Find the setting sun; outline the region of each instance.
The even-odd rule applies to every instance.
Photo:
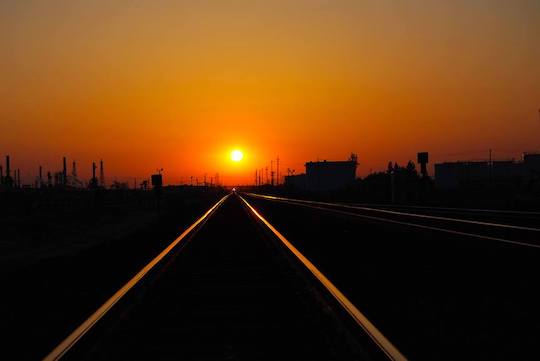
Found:
[[[239,162],[243,159],[244,155],[242,151],[238,150],[233,150],[231,153],[231,160],[235,162]]]

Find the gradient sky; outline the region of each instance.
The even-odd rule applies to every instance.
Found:
[[[219,173],[227,183],[252,181],[255,168],[262,168],[279,154],[282,167],[302,171],[305,160],[344,159],[352,152],[359,153],[359,176],[384,168],[390,159],[402,163],[415,158],[417,151],[429,150],[432,161],[486,158],[490,147],[497,158],[519,157],[522,151],[540,150],[540,4],[539,0],[357,1],[252,1],[40,1],[0,0],[0,155],[9,153],[27,181],[34,177],[39,163],[52,170],[60,169],[63,154],[78,161],[81,175],[89,176],[91,160],[105,159],[108,179],[146,176],[159,167],[164,167],[167,182],[187,181],[190,176]],[[244,161],[236,165],[228,160],[228,152],[238,146],[247,154]]]

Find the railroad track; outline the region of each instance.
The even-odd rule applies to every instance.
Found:
[[[283,203],[360,218],[369,220],[425,230],[445,233],[472,239],[503,243],[521,247],[540,248],[540,229],[535,222],[530,225],[513,224],[514,217],[526,218],[536,220],[540,214],[535,212],[521,212],[475,209],[442,208],[414,207],[410,208],[404,207],[392,208],[388,206],[373,206],[313,201],[250,193],[246,193],[248,197]],[[494,213],[497,217],[506,216],[511,216],[507,222],[496,222],[485,218]],[[451,212],[455,216],[440,215],[441,212]],[[471,218],[471,215],[482,218],[478,219]]]
[[[537,277],[540,271],[538,242],[539,234],[531,222],[515,222],[513,216],[496,219],[484,216],[480,218],[464,217],[454,210],[440,218],[441,214],[413,209],[377,209],[373,206],[317,202],[254,194],[244,195],[267,219],[293,239],[297,248],[318,265],[325,274],[338,282],[338,287],[378,325],[390,339],[395,340],[411,360],[535,360],[540,315],[537,305],[540,299],[536,291]]]
[[[64,359],[166,359],[175,358],[198,359],[239,359],[380,360],[407,360],[404,356],[332,282],[282,234],[260,214],[246,198],[233,193],[221,199],[91,315],[45,357],[46,361]]]

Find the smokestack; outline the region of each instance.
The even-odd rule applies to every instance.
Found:
[[[75,180],[77,177],[76,163],[74,160],[72,163],[72,176]]]
[[[39,169],[39,174],[38,183],[38,187],[41,188],[43,184],[42,173],[42,167],[40,164]]]
[[[95,188],[99,185],[97,184],[96,171],[97,167],[95,162],[92,162],[92,177],[90,181],[89,186],[91,188]]]
[[[63,158],[63,163],[62,182],[64,186],[67,185],[67,161],[65,155]]]
[[[0,181],[4,180],[3,179],[3,168],[0,164]]]
[[[100,160],[100,185],[103,187],[105,187],[105,182],[104,169],[104,165],[103,160]]]

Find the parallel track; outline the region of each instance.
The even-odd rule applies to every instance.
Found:
[[[251,193],[246,193],[247,196],[271,201],[280,202],[343,215],[362,218],[375,221],[390,223],[407,227],[411,227],[426,230],[446,233],[455,235],[508,244],[523,247],[540,248],[540,228],[520,226],[508,224],[478,221],[459,218],[444,217],[384,209],[344,204],[340,203],[321,202],[281,197]],[[502,231],[510,231],[516,233],[516,237],[522,237],[522,235],[527,235],[528,239],[510,239],[497,236]],[[479,227],[483,230],[487,229],[490,233],[489,234],[483,233],[477,230],[472,231],[455,228],[458,227]],[[421,221],[429,221],[438,222],[437,225],[429,224],[422,224]]]

